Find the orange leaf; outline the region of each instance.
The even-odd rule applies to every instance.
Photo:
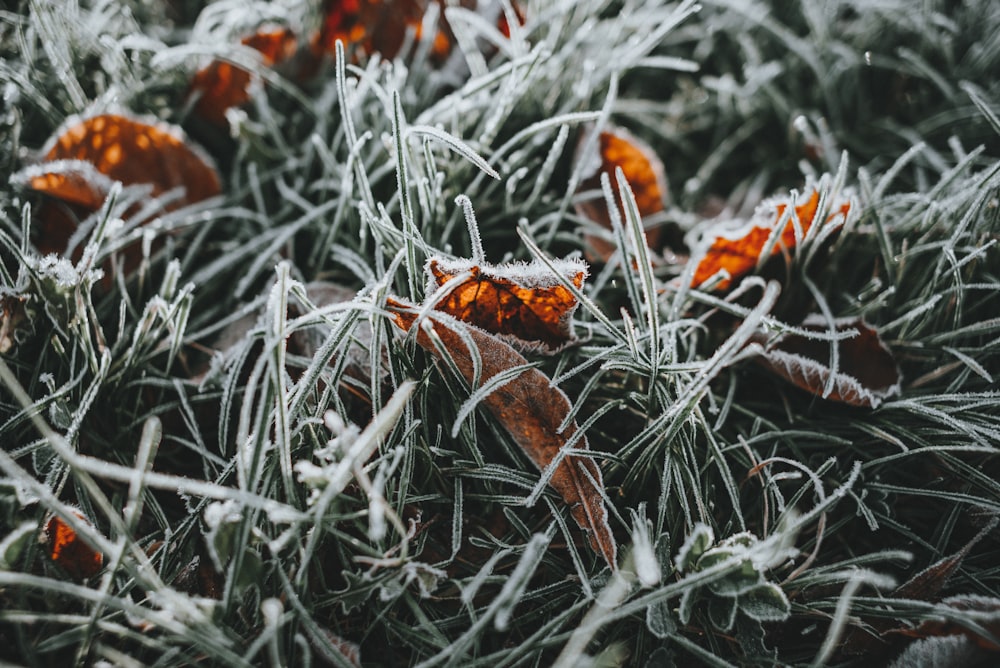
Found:
[[[621,168],[634,194],[640,216],[644,218],[663,211],[667,186],[662,162],[648,145],[621,128],[610,128],[600,133],[596,155],[584,155],[580,152],[590,139],[586,134],[580,141],[576,161],[587,161],[578,193],[601,190],[601,173],[607,173],[619,203],[619,211],[624,221],[624,212],[615,174],[616,168]],[[610,230],[612,221],[602,196],[578,200],[575,207],[579,215],[595,222]],[[614,245],[603,238],[587,234],[586,239],[602,260],[607,261],[614,251]],[[647,241],[652,248],[657,246],[661,228],[655,227],[646,231]]]
[[[165,205],[169,211],[221,193],[219,177],[210,159],[197,147],[188,143],[180,129],[157,121],[148,122],[116,114],[104,114],[83,119],[73,117],[53,136],[42,150],[43,161],[15,174],[12,180],[57,200],[76,207],[86,214],[96,212],[105,200],[113,181],[119,181],[124,185],[150,185],[153,198],[176,188],[183,188],[183,195]],[[70,215],[62,216],[57,209],[48,207],[44,216],[36,215],[38,227],[44,232],[39,248],[44,252],[63,252],[75,225]]]
[[[501,9],[497,22],[497,28],[504,36],[509,39],[511,35],[510,24],[505,13]],[[527,19],[526,13],[517,2],[511,2],[511,6],[514,11],[514,16],[519,26],[525,26]]]
[[[577,306],[577,300],[569,290],[555,278],[547,267],[540,263],[495,266],[484,263],[477,265],[471,261],[431,258],[426,265],[429,277],[428,294],[438,287],[454,282],[452,288],[436,308],[461,320],[503,337],[523,349],[553,352],[573,340],[570,319]],[[588,274],[586,264],[581,261],[562,260],[556,266],[578,289]],[[472,275],[461,281],[454,280],[465,272]]]
[[[481,402],[540,470],[545,469],[580,429],[574,420],[560,433],[559,428],[571,410],[570,401],[560,389],[552,387],[550,379],[538,369],[528,368],[486,396]],[[592,458],[569,454],[557,466],[549,482],[569,506],[574,520],[587,534],[592,548],[602,556],[612,568],[616,568],[617,545],[608,522],[608,515],[600,489],[603,485],[601,470]],[[475,378],[472,354],[459,332],[464,329],[476,347],[481,360],[480,381],[484,383],[507,370],[527,364],[527,360],[510,346],[496,337],[434,311],[427,321],[439,338],[465,381],[471,385]],[[387,300],[395,324],[405,331],[411,330],[417,317],[415,311],[397,300]],[[416,342],[440,360],[444,357],[423,328],[417,331]],[[577,449],[586,449],[590,446],[584,435],[573,446]]]
[[[252,75],[245,69],[228,62],[216,60],[194,74],[189,93],[199,95],[193,111],[203,119],[221,127],[227,126],[225,113],[228,108],[241,106],[249,100],[248,86]],[[260,52],[263,63],[269,67],[290,59],[295,53],[297,46],[297,36],[288,28],[263,29],[242,39],[241,43]]]
[[[767,345],[758,361],[773,372],[816,396],[857,406],[877,407],[883,400],[899,392],[900,374],[893,355],[881,340],[877,332],[860,319],[834,320],[836,333],[854,332],[855,336],[833,342],[839,354],[836,369],[831,367],[831,342],[792,334],[785,335]],[[827,332],[826,320],[818,316],[810,316],[803,324],[803,328],[817,332]],[[830,394],[823,396],[828,383],[831,388]],[[763,337],[757,337],[757,342],[764,342]]]
[[[317,53],[334,53],[335,42],[339,39],[344,42],[345,46],[354,47],[356,51],[369,56],[377,52],[387,59],[395,58],[405,43],[407,29],[413,29],[416,40],[421,38],[423,16],[429,4],[428,0],[326,0],[323,9],[323,25],[313,40],[313,50]],[[440,25],[433,42],[432,55],[439,59],[446,57],[452,48],[451,32],[444,27],[443,5]]]
[[[153,197],[178,187],[184,188],[184,196],[173,208],[199,201],[221,193],[221,186],[218,175],[210,159],[195,146],[188,143],[180,129],[161,122],[147,122],[116,114],[103,114],[84,119],[74,117],[46,144],[42,163],[24,172],[30,188],[68,202],[90,205],[92,192],[105,190],[110,181],[121,181],[124,185],[151,184]],[[92,169],[103,176],[92,179]],[[87,194],[88,186],[94,190]]]
[[[725,290],[732,286],[733,281],[755,270],[770,239],[790,203],[789,199],[779,199],[762,204],[748,224],[737,229],[727,231],[718,226],[707,235],[713,240],[698,262],[691,285],[696,288],[724,269],[730,275],[718,282],[714,289]],[[816,217],[820,196],[819,191],[814,189],[805,195],[805,202],[795,205],[795,213],[778,235],[777,242],[772,249],[770,255],[775,255],[782,249],[793,250],[798,240],[808,232]],[[845,222],[851,207],[851,200],[843,200],[834,205],[826,220],[826,224],[840,226]]]
[[[43,537],[46,551],[50,559],[69,575],[77,580],[85,580],[97,574],[102,568],[104,559],[103,554],[95,550],[80,538],[73,529],[58,516],[53,515],[45,525]],[[81,513],[74,510],[73,512],[82,522],[88,522]]]

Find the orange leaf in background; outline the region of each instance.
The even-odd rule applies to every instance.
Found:
[[[601,173],[607,173],[617,198],[620,213],[624,221],[625,216],[615,174],[616,168],[621,168],[633,192],[640,216],[644,219],[664,210],[664,199],[668,190],[662,162],[648,145],[621,128],[612,128],[599,133],[598,154],[585,156],[580,153],[590,139],[586,135],[581,139],[576,160],[586,162],[578,193],[601,190]],[[593,221],[610,230],[611,220],[603,195],[595,198],[578,199],[576,206],[578,214]],[[610,258],[615,248],[613,243],[595,235],[586,235],[587,241],[605,262]],[[647,242],[651,247],[656,247],[659,241],[660,227],[646,229]]]
[[[317,53],[334,53],[337,39],[369,56],[377,52],[387,59],[393,59],[404,45],[408,27],[414,30],[416,40],[421,38],[423,16],[429,4],[428,0],[328,0],[324,3],[322,27],[313,40],[313,50]],[[449,34],[440,29],[434,37],[432,53],[435,57],[443,58],[451,51],[452,41]],[[443,22],[443,10],[440,18]]]
[[[217,60],[195,73],[190,88],[190,94],[198,95],[194,110],[197,115],[209,122],[221,127],[227,127],[226,110],[232,107],[239,107],[249,101],[249,92],[248,88],[251,78],[250,72],[243,68],[228,62]],[[273,66],[289,59],[295,54],[297,47],[297,38],[293,31],[288,28],[263,29],[242,39],[241,43],[258,51],[265,65]]]
[[[405,43],[407,30],[412,30],[415,42],[423,39],[424,17],[432,2],[438,4],[439,18],[430,51],[431,58],[438,62],[444,61],[452,51],[455,41],[454,34],[444,14],[446,3],[439,0],[325,0],[322,11],[322,27],[310,42],[315,57],[325,53],[334,54],[337,39],[367,56],[377,53],[387,59],[396,58]],[[510,26],[501,8],[497,15],[480,10],[480,15],[490,20],[495,16],[497,28],[504,36],[510,38]],[[491,3],[479,3],[474,0],[463,0],[456,4],[467,9],[480,9],[480,4],[491,5]],[[525,23],[525,13],[516,3],[511,3],[520,26]]]
[[[509,39],[511,35],[510,24],[505,13],[501,9],[497,23],[497,28],[505,37]],[[527,20],[527,16],[521,6],[517,2],[512,2],[511,5],[514,11],[514,16],[519,26],[524,26]]]
[[[899,392],[900,374],[893,355],[881,340],[877,332],[860,319],[846,319],[833,322],[837,333],[855,332],[855,336],[833,342],[838,352],[836,369],[831,367],[831,342],[788,333],[766,346],[758,361],[773,372],[816,396],[857,406],[875,408],[886,398]],[[820,333],[828,331],[826,320],[819,316],[810,316],[803,324],[802,328]],[[831,387],[830,394],[823,396],[829,382]],[[764,344],[764,336],[755,339]]]
[[[53,136],[42,150],[42,162],[22,170],[11,178],[30,189],[75,207],[85,215],[96,212],[104,202],[113,182],[119,181],[124,185],[150,185],[153,198],[176,188],[184,189],[181,196],[166,203],[165,209],[172,210],[221,193],[219,176],[211,162],[197,147],[188,143],[180,129],[161,122],[148,122],[116,114],[103,114],[83,119],[73,117]],[[64,252],[75,223],[70,214],[51,207],[37,214],[35,224],[43,232],[38,248],[43,252]]]
[[[30,188],[62,200],[82,204],[87,202],[86,183],[91,167],[108,180],[89,184],[98,190],[111,181],[121,181],[124,185],[151,184],[153,197],[175,188],[184,188],[184,196],[170,208],[175,208],[211,197],[221,192],[220,179],[210,160],[195,146],[188,144],[180,128],[160,122],[147,122],[116,114],[103,114],[84,119],[73,118],[47,144],[41,164],[25,171]],[[71,177],[65,177],[66,166],[83,168]]]
[[[481,403],[492,414],[539,469],[544,471],[580,428],[575,421],[559,431],[572,406],[562,390],[552,387],[549,377],[535,368],[526,368],[512,380],[508,381],[483,398]],[[569,506],[574,520],[586,533],[592,548],[604,558],[612,569],[616,568],[617,545],[608,522],[608,513],[600,490],[603,486],[602,470],[591,457],[566,455],[556,467],[549,482]],[[428,320],[461,375],[470,386],[476,381],[473,356],[459,332],[463,327],[477,349],[481,363],[480,383],[484,384],[498,374],[527,364],[527,360],[509,345],[495,336],[434,311]],[[406,332],[413,327],[417,316],[415,310],[397,300],[389,299],[387,303],[396,325]],[[417,344],[442,361],[444,356],[425,331],[421,328],[416,335]],[[587,438],[583,435],[572,447],[582,450],[589,448]]]
[[[103,566],[104,556],[82,540],[70,526],[63,521],[60,517],[53,515],[46,523],[43,536],[46,551],[50,559],[76,580],[85,580],[97,574]],[[72,511],[80,520],[87,522],[81,512]]]
[[[732,286],[733,281],[753,271],[757,267],[765,247],[784,214],[789,201],[767,202],[759,208],[747,226],[729,232],[721,231],[711,235],[715,238],[702,256],[696,268],[691,285],[696,288],[723,269],[730,275],[718,282],[714,289],[725,290]],[[796,246],[797,240],[808,232],[816,216],[820,197],[819,190],[813,189],[802,204],[796,205],[793,219],[788,220],[770,254],[777,254],[781,247],[790,250]],[[845,222],[851,206],[850,200],[845,200],[833,206],[826,220],[827,224],[840,226]],[[798,219],[799,229],[797,233],[794,217]]]
[[[500,335],[522,348],[553,352],[573,340],[570,319],[577,306],[577,299],[541,262],[500,265],[478,264],[465,260],[450,261],[431,257],[426,266],[429,277],[428,293],[453,281],[461,274],[470,273],[469,277],[454,284],[451,290],[435,308],[492,333]],[[555,266],[575,287],[580,288],[587,275],[587,267],[583,261],[561,260]]]

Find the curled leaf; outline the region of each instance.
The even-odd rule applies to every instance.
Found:
[[[579,428],[575,421],[559,431],[571,408],[569,400],[561,390],[554,388],[546,375],[534,368],[525,368],[521,373],[498,387],[483,398],[482,403],[540,470],[545,470],[571,441],[576,451],[589,448],[587,438],[581,434],[576,438]],[[566,453],[554,470],[549,482],[569,506],[574,520],[587,534],[592,548],[602,556],[612,568],[616,567],[617,545],[608,522],[608,513],[600,490],[603,485],[601,470],[593,458]],[[527,366],[527,360],[504,341],[475,327],[468,326],[445,315],[434,312],[425,321],[428,329],[432,328],[465,381],[472,386],[476,376],[473,355],[460,332],[464,330],[475,346],[481,361],[480,382],[485,384],[493,377],[515,368]],[[408,332],[417,320],[416,311],[391,298],[388,302],[395,325]],[[416,342],[440,360],[444,355],[422,326],[416,333]]]
[[[85,118],[72,117],[49,141],[43,149],[43,162],[21,173],[29,188],[68,202],[93,205],[95,193],[100,193],[96,205],[102,204],[109,182],[118,181],[125,185],[150,184],[154,197],[176,188],[183,188],[183,196],[173,207],[204,200],[221,192],[220,180],[211,160],[196,146],[188,142],[180,128],[157,121],[149,121],[118,114],[104,114]],[[94,177],[95,172],[106,178]]]
[[[209,198],[221,193],[221,182],[212,161],[199,148],[188,141],[180,128],[159,121],[139,119],[120,114],[103,114],[84,118],[72,117],[51,138],[43,149],[41,162],[23,169],[12,177],[12,181],[68,207],[47,206],[36,209],[32,221],[38,235],[38,250],[42,253],[63,253],[76,226],[75,214],[85,216],[96,212],[103,204],[114,182],[120,182],[125,186],[145,186],[153,198],[177,189],[177,196],[164,201],[164,209],[171,210]]]
[[[503,338],[523,350],[539,350],[543,352],[554,352],[573,340],[571,329],[571,317],[578,304],[572,292],[542,263],[512,263],[500,266],[463,260],[449,260],[431,257],[426,267],[429,278],[428,294],[440,286],[451,285],[451,289],[437,305],[436,309]],[[556,263],[557,268],[575,287],[580,288],[588,273],[586,264],[580,260],[563,260]]]
[[[762,335],[755,338],[765,346],[758,360],[763,366],[802,389],[822,398],[858,406],[875,408],[885,399],[900,391],[900,373],[893,356],[876,331],[860,319],[843,319],[834,321],[835,334],[854,333],[851,337],[832,341],[793,334],[787,334],[767,343]],[[820,333],[828,331],[826,320],[818,316],[811,316],[803,323],[802,328]],[[831,360],[831,343],[836,350],[836,365]]]
[[[727,274],[713,286],[715,290],[728,290],[735,280],[754,271],[761,262],[783,250],[791,251],[807,234],[815,221],[820,200],[820,191],[813,187],[797,203],[789,198],[778,198],[762,203],[748,223],[735,228],[728,222],[714,226],[707,231],[705,238],[710,241],[698,258],[691,285],[696,288],[723,271]],[[847,198],[836,201],[831,207],[823,223],[830,232],[844,224],[852,208],[852,201]],[[785,217],[788,206],[794,206],[794,211],[779,232],[778,226]]]

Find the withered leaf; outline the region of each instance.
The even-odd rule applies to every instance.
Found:
[[[855,336],[834,342],[838,352],[836,369],[831,367],[831,342],[800,335],[788,334],[768,343],[765,336],[759,335],[754,339],[765,346],[757,360],[765,367],[799,387],[819,397],[852,405],[875,408],[885,399],[897,393],[900,388],[900,374],[893,355],[880,338],[877,332],[859,318],[834,320],[835,333],[855,332]],[[802,324],[803,329],[819,332],[827,331],[826,320],[819,316],[810,316]]]
[[[996,643],[1000,636],[1000,598],[970,594],[949,597],[941,601],[941,604],[957,611],[969,613],[976,623],[975,627],[968,626],[946,619],[926,621],[916,628],[898,629],[888,632],[916,638],[922,638],[963,635],[982,650],[992,653],[1000,653],[1000,644]]]
[[[196,145],[188,141],[180,128],[156,120],[109,113],[85,117],[71,117],[49,140],[43,149],[41,162],[23,169],[11,177],[12,182],[50,198],[48,203],[60,202],[76,214],[85,216],[97,211],[105,201],[114,182],[120,182],[125,186],[147,187],[154,198],[176,189],[182,189],[180,196],[164,201],[164,209],[172,210],[218,195],[221,191],[221,181],[211,159]],[[54,205],[37,209],[32,223],[39,231],[38,250],[43,253],[64,253],[76,224],[73,215]],[[125,264],[138,265],[138,249],[134,249],[135,258]]]
[[[557,431],[571,409],[570,401],[560,389],[552,387],[549,378],[537,369],[529,368],[485,397],[482,403],[540,470],[544,470],[580,428],[572,421],[563,432]],[[616,568],[617,545],[609,524],[607,509],[600,491],[603,481],[601,470],[594,460],[588,457],[568,454],[558,464],[549,482],[569,506],[574,520],[587,534],[592,548],[602,556],[612,568]],[[527,360],[509,345],[493,335],[434,311],[427,319],[465,381],[471,385],[475,376],[473,356],[459,332],[464,329],[477,349],[481,361],[480,382],[484,383],[504,371],[527,364]],[[409,332],[417,317],[416,312],[400,301],[390,299],[387,303],[396,325]],[[443,356],[423,328],[417,331],[416,342],[440,360]],[[588,449],[588,440],[582,435],[574,444],[574,449]]]
[[[970,648],[999,652],[1000,648],[991,638],[953,622],[943,620],[926,621],[918,627],[893,627],[894,622],[888,619],[875,618],[866,621],[879,635],[871,635],[854,628],[845,636],[840,648],[841,653],[848,656],[873,656],[876,651],[885,651],[892,646],[898,646],[900,638],[915,638],[922,639],[966,634]],[[981,530],[960,549],[923,569],[895,589],[887,599],[905,599],[929,602],[938,602],[943,589],[975,545],[995,530],[1000,522],[995,516],[983,526]],[[959,611],[972,611],[983,629],[995,637],[1000,637],[1000,599],[971,595],[959,595],[944,599],[941,603]],[[922,650],[917,641],[910,644],[904,654],[918,655]],[[897,658],[897,665],[911,665],[907,663],[900,664]]]
[[[699,254],[691,285],[697,288],[724,269],[728,276],[714,285],[714,290],[728,290],[735,280],[754,271],[772,235],[777,234],[777,241],[771,249],[769,256],[778,254],[782,249],[791,250],[795,248],[799,239],[807,233],[815,221],[820,201],[820,191],[814,188],[805,194],[804,201],[796,204],[789,198],[777,198],[763,202],[749,222],[735,229],[727,222],[710,228],[705,235],[709,243]],[[838,228],[844,224],[852,208],[851,198],[842,198],[833,203],[823,224]],[[794,214],[781,231],[775,232],[789,205],[794,205]]]
[[[75,580],[85,580],[97,574],[104,565],[104,555],[82,539],[59,515],[52,515],[45,524],[41,539],[49,558]],[[80,511],[72,510],[73,514],[82,522],[90,524]]]
[[[216,60],[195,73],[190,86],[190,95],[198,97],[194,107],[195,114],[216,126],[223,127],[227,126],[226,111],[232,107],[239,107],[250,100],[249,86],[252,74],[247,70],[227,61]],[[256,32],[243,38],[240,43],[259,52],[262,63],[268,66],[273,66],[292,58],[297,48],[297,37],[293,31],[285,27],[263,27]]]
[[[633,192],[640,216],[644,218],[663,211],[667,187],[663,164],[652,148],[622,128],[610,127],[599,133],[595,154],[586,156],[582,150],[588,145],[590,137],[586,134],[581,138],[575,158],[577,163],[584,162],[582,173],[583,178],[577,193],[601,191],[601,173],[608,173],[619,202],[622,198],[615,175],[616,168],[621,168]],[[593,221],[610,230],[613,225],[603,197],[584,199],[577,198],[575,207],[578,214]],[[607,261],[614,251],[614,245],[606,240],[595,235],[586,235],[587,241],[601,259]],[[659,244],[660,227],[646,229],[647,242],[654,248]],[[624,213],[619,205],[620,212],[624,220]]]
[[[576,297],[540,262],[493,265],[465,260],[448,260],[433,257],[427,262],[428,293],[450,283],[454,286],[435,308],[501,337],[523,350],[553,353],[572,341],[571,317],[578,304]],[[555,266],[575,287],[580,288],[587,275],[587,264],[580,260],[559,260]],[[464,274],[470,275],[463,280],[454,280]]]

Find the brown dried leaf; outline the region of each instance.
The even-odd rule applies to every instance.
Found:
[[[787,334],[767,344],[764,335],[756,337],[756,342],[766,345],[758,361],[765,367],[799,387],[819,397],[853,405],[875,408],[886,398],[899,392],[900,374],[892,353],[881,340],[877,332],[860,319],[844,319],[833,322],[837,333],[856,332],[855,336],[834,342],[839,354],[836,369],[831,368],[831,342],[799,335]],[[816,332],[827,332],[826,320],[818,316],[810,316],[801,327]],[[829,383],[830,391],[825,393]]]
[[[896,589],[893,593],[894,598],[908,598],[929,601],[935,600],[952,575],[975,545],[996,528],[1000,521],[996,517],[990,521],[964,546],[956,552],[943,558],[915,575]]]
[[[954,596],[944,599],[941,604],[958,611],[969,613],[976,623],[976,628],[972,628],[947,619],[925,621],[915,629],[905,628],[888,632],[916,638],[922,638],[963,635],[981,649],[991,653],[1000,653],[1000,645],[997,641],[1000,637],[1000,598],[967,594]]]
[[[482,403],[499,422],[540,470],[544,470],[580,428],[574,421],[561,433],[557,430],[571,409],[570,401],[562,391],[551,386],[550,379],[537,369],[529,368],[485,397]],[[616,568],[617,545],[608,522],[608,514],[599,488],[604,486],[601,470],[593,459],[569,454],[557,466],[550,482],[569,506],[574,520],[587,534],[592,548],[602,556],[612,568]],[[504,341],[475,327],[464,324],[446,315],[434,312],[428,319],[463,378],[471,385],[475,377],[473,358],[460,331],[464,330],[477,348],[481,361],[480,382],[484,383],[507,370],[527,364],[527,360]],[[388,303],[396,325],[408,332],[416,321],[417,313],[406,304],[390,299]],[[422,327],[416,334],[417,343],[441,360],[443,355]],[[575,444],[575,450],[590,447],[584,435]]]

